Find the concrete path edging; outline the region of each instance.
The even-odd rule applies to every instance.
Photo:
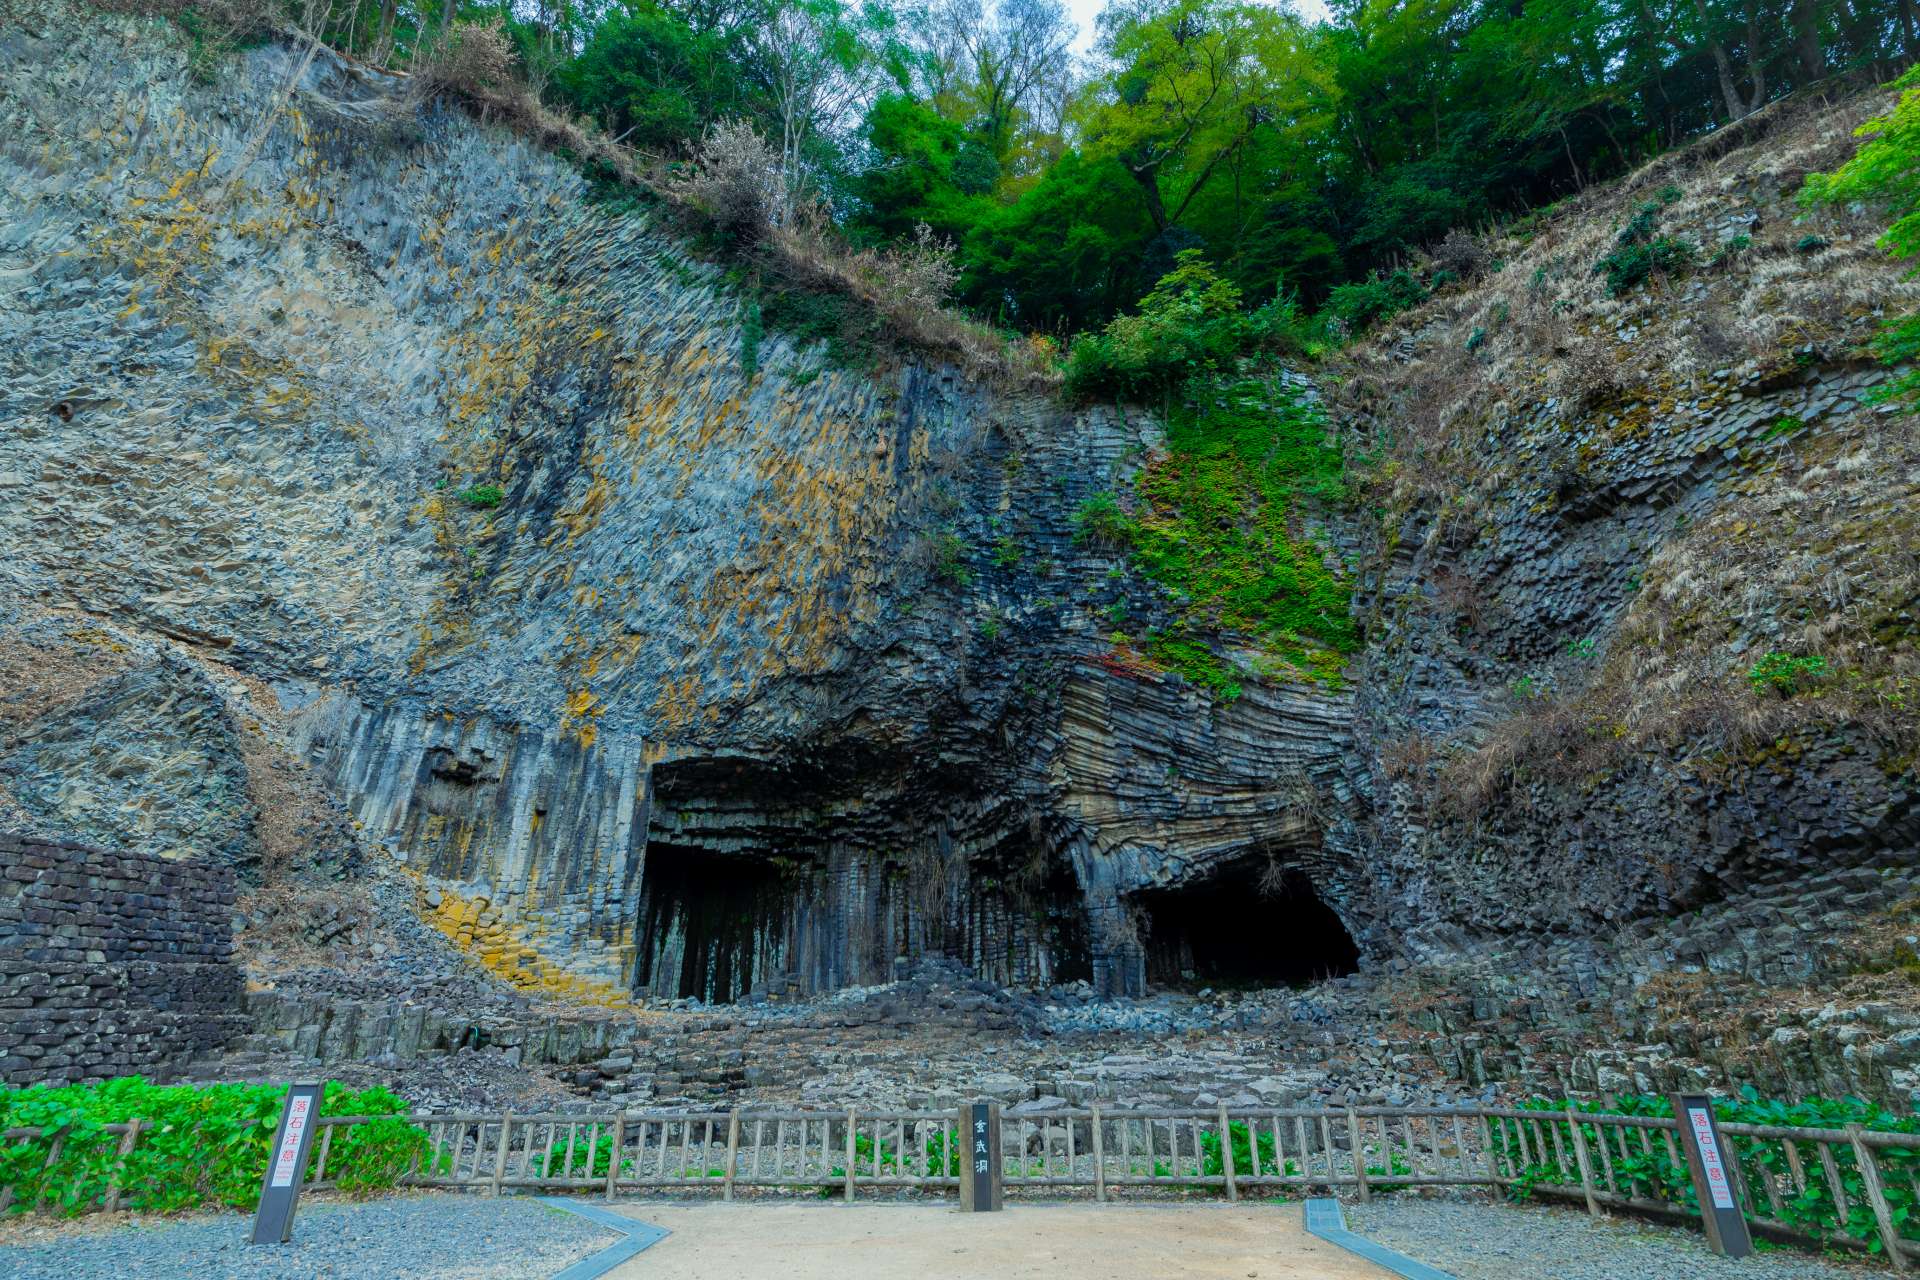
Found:
[[[666,1229],[620,1215],[599,1206],[577,1203],[562,1197],[540,1196],[544,1203],[588,1219],[598,1225],[621,1234],[622,1240],[569,1266],[554,1276],[551,1280],[596,1280],[670,1234]]]
[[[1308,1233],[1366,1259],[1408,1280],[1456,1280],[1452,1275],[1359,1236],[1348,1229],[1338,1200],[1331,1198],[1311,1198],[1305,1201],[1305,1227]]]

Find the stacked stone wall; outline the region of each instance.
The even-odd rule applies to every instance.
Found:
[[[141,854],[116,853],[0,832],[0,1080],[15,1086],[38,1082],[69,1083],[136,1073],[164,1080],[194,1056],[218,1047],[246,1028],[241,1005],[243,986],[230,931],[235,891],[234,872],[226,867]]]

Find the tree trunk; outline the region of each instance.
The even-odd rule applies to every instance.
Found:
[[[1824,79],[1827,73],[1825,55],[1821,44],[1817,10],[1814,0],[1793,0],[1789,15],[1793,36],[1795,54],[1805,83],[1811,83]]]
[[[1137,166],[1131,163],[1126,166],[1135,180],[1140,185],[1147,210],[1157,233],[1163,233],[1168,229],[1169,221],[1158,185],[1158,171],[1161,163],[1156,160]]]
[[[379,30],[373,50],[371,61],[382,68],[386,67],[391,56],[393,48],[393,36],[396,17],[396,0],[382,0],[382,5]]]

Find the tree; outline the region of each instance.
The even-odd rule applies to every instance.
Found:
[[[1137,0],[1126,8],[1111,8],[1103,16],[1102,53],[1116,65],[1111,74],[1095,86],[1083,107],[1089,153],[1118,159],[1138,185],[1149,218],[1160,234],[1181,223],[1194,202],[1261,130],[1304,130],[1320,123],[1334,88],[1326,66],[1311,56],[1311,41],[1297,17],[1262,5],[1220,0]]]
[[[649,4],[613,12],[595,29],[578,56],[561,68],[554,83],[565,100],[600,121],[609,133],[638,147],[677,150],[719,119],[762,114],[748,79],[747,52],[737,34],[716,31],[698,32],[680,15]]]
[[[894,12],[872,0],[780,0],[766,20],[743,33],[750,55],[764,68],[777,129],[789,209],[808,183],[810,144],[823,132],[850,125],[866,102],[887,83],[906,87],[908,52],[900,40]]]
[[[1014,150],[1021,125],[1030,114],[1044,115],[1069,77],[1072,27],[1060,0],[999,0],[989,8],[985,0],[942,0],[925,12],[921,25],[924,53],[923,76],[933,99],[945,115],[974,127],[990,150],[994,160],[1004,171]]]

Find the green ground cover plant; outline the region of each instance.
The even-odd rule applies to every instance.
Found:
[[[1801,1155],[1813,1171],[1803,1192],[1782,1196],[1779,1219],[1821,1241],[1840,1232],[1869,1242],[1872,1252],[1883,1249],[1862,1176],[1849,1146],[1830,1146],[1847,1203],[1843,1213],[1820,1171],[1818,1159],[1802,1143]],[[1920,1118],[1897,1115],[1861,1099],[1813,1097],[1796,1102],[1765,1100],[1749,1086],[1739,1097],[1714,1101],[1715,1117],[1723,1123],[1840,1130],[1850,1126],[1895,1133],[1920,1133]],[[1617,1141],[1610,1151],[1616,1178],[1636,1182],[1659,1198],[1697,1213],[1698,1203],[1686,1165],[1669,1159],[1664,1142],[1654,1141],[1644,1153],[1635,1142],[1622,1154]],[[1892,1216],[1903,1237],[1920,1239],[1920,1149],[1882,1147],[1875,1154]],[[1762,1179],[1773,1176],[1776,1186],[1789,1185],[1789,1161],[1780,1142],[1725,1135],[1756,1201],[1766,1205]],[[1544,1112],[1670,1117],[1673,1111],[1667,1097],[1634,1094],[1608,1103],[1536,1099],[1521,1108]],[[1520,1148],[1497,1124],[1493,1129],[1496,1149],[1519,1169],[1520,1184],[1511,1191],[1516,1198],[1528,1198],[1536,1186],[1578,1184],[1550,1161],[1527,1161]],[[1581,1125],[1590,1150],[1598,1150],[1598,1126]]]
[[[104,1126],[140,1119],[148,1123],[120,1173],[121,1205],[134,1210],[163,1213],[220,1206],[250,1211],[255,1205],[286,1088],[243,1084],[158,1086],[136,1075],[91,1085],[0,1090],[0,1131],[24,1128],[58,1131],[60,1156],[49,1166],[54,1137],[29,1138],[0,1144],[0,1185],[14,1188],[9,1212],[22,1212],[41,1202],[60,1215],[77,1215],[102,1204],[118,1158],[119,1135],[104,1132]],[[392,1188],[409,1167],[426,1162],[429,1150],[426,1131],[402,1119],[408,1103],[382,1087],[357,1091],[333,1081],[325,1085],[321,1116],[377,1116],[372,1122],[339,1130],[329,1148],[328,1173],[344,1191],[363,1194]]]

